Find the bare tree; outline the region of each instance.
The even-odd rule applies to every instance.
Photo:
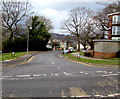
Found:
[[[104,7],[104,11],[108,13],[117,12],[119,12],[120,10],[120,0],[107,0],[106,2],[102,2],[102,0],[99,0],[99,1],[95,3],[102,5]]]
[[[82,8],[79,7],[79,8],[74,9],[69,12],[69,18],[63,23],[64,25],[64,29],[66,30],[71,34],[75,35],[77,37],[78,47],[78,51],[80,51],[80,37],[81,33],[84,29],[87,23],[90,19],[92,15],[92,11],[91,10],[84,7]]]
[[[106,14],[102,13],[98,13],[95,17],[94,15],[93,21],[94,19],[94,23],[99,30],[100,30],[102,37],[103,40],[105,35],[106,30],[107,32],[109,28],[108,25],[108,18]]]
[[[3,28],[7,30],[8,31],[4,34],[8,33],[7,35],[10,41],[12,41],[15,36],[16,35],[18,31],[20,26],[20,22],[22,23],[25,18],[28,14],[29,10],[30,12],[31,6],[29,3],[30,2],[22,2],[15,0],[11,0],[10,2],[6,1],[3,1],[2,4],[2,24]]]
[[[86,48],[86,46],[89,40],[94,28],[93,29],[92,23],[88,23],[83,31],[81,32],[80,39],[81,44],[84,46],[84,51]]]
[[[80,39],[81,44],[85,47],[83,48],[86,49],[86,45],[88,45],[89,44],[92,50],[94,48],[93,41],[93,39],[98,39],[100,36],[100,31],[99,31],[97,27],[96,29],[96,27],[93,20],[92,20],[90,21],[89,21],[85,27],[85,29],[81,32]]]

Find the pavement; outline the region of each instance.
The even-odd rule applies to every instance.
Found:
[[[89,57],[84,56],[80,56],[79,53],[72,53],[72,55],[76,56],[76,57],[89,59],[96,60],[101,60],[112,61],[110,60],[102,59]]]

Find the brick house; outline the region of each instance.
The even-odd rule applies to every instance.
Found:
[[[109,28],[108,33],[108,39],[94,40],[94,57],[97,58],[109,58],[120,57],[120,12],[118,12],[109,14],[108,15],[109,20],[108,24]]]
[[[108,39],[111,40],[120,40],[120,12],[118,12],[114,13],[108,14],[109,21],[108,26],[109,26],[108,35]]]

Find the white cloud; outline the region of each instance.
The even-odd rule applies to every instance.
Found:
[[[68,11],[63,10],[65,11],[58,11],[54,9],[48,8],[43,9],[39,10],[40,15],[46,16],[46,17],[51,19],[52,20],[54,29],[53,32],[59,32],[55,30],[60,30],[58,29],[62,27],[61,21],[62,23],[62,20],[66,19],[68,16]]]
[[[88,8],[97,9],[98,5],[94,4],[96,3],[91,2],[92,0],[83,0],[84,2],[81,2],[81,0],[29,0],[31,3],[33,7],[33,9],[37,15],[42,15],[47,17],[45,18],[48,18],[52,21],[54,29],[53,32],[58,32],[56,31],[60,32],[59,30],[62,26],[61,22],[65,19],[69,18],[68,17],[68,13],[71,9],[79,7],[83,7],[84,6]],[[88,2],[87,4],[86,1]]]

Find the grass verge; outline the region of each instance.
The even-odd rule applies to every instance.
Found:
[[[29,54],[26,52],[15,52],[14,54],[10,53],[4,53],[0,54],[0,61],[8,60],[17,58],[23,55]]]
[[[64,54],[66,55],[62,55],[64,56],[68,58],[68,59],[72,59],[73,60],[82,62],[95,64],[108,65],[119,65],[120,64],[120,60],[116,59],[112,60],[95,60],[83,58],[78,58],[74,56],[71,54]]]

